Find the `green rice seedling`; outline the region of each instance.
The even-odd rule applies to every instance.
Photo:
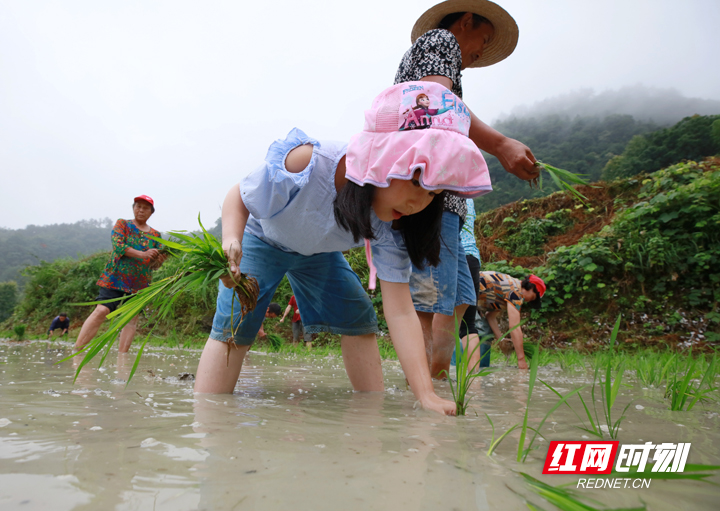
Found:
[[[580,416],[572,406],[565,400],[564,404],[571,410],[582,424],[582,426],[574,426],[577,428],[599,438],[603,438],[603,434],[598,421],[594,419],[580,393],[578,388],[577,395],[583,407],[583,409],[590,424],[589,428]],[[542,380],[539,381],[554,393],[561,399],[564,397],[555,389],[550,385]]]
[[[280,335],[272,333],[268,333],[267,336],[270,346],[274,351],[279,351],[284,343],[283,339]]]
[[[581,494],[578,492],[560,487],[556,487],[542,482],[525,473],[520,472],[530,490],[543,498],[547,501],[563,511],[642,511],[646,509],[646,504],[639,507],[625,508],[620,508],[613,510],[605,507],[597,508],[583,502]],[[526,500],[529,509],[534,510],[540,510],[543,509]]]
[[[13,327],[13,331],[15,335],[15,339],[18,341],[22,341],[24,339],[26,331],[26,325],[22,324],[18,324]]]
[[[456,381],[455,385],[446,370],[442,370],[440,374],[444,373],[448,380],[450,386],[453,399],[456,404],[456,416],[465,415],[470,398],[467,394],[472,382],[478,377],[488,375],[495,370],[486,368],[475,371],[476,367],[470,367],[470,359],[480,347],[480,343],[469,353],[463,349],[462,342],[459,333],[459,324],[456,319],[455,329]]]
[[[566,372],[577,367],[584,368],[585,364],[584,358],[581,354],[574,350],[565,349],[567,350],[559,350],[555,353],[555,357],[561,369]]]
[[[642,385],[648,387],[659,387],[666,379],[668,371],[676,359],[676,355],[672,354],[668,357],[654,353],[647,353],[639,357],[636,357],[633,363],[635,366],[636,376]]]
[[[597,355],[592,360],[594,367],[591,391],[591,401],[593,406],[594,418],[578,389],[565,396],[563,396],[548,384],[541,381],[547,388],[566,401],[573,393],[577,393],[585,416],[589,423],[589,427],[569,403],[565,403],[581,422],[583,426],[575,426],[579,429],[599,438],[603,438],[603,432],[596,404],[596,385],[600,390],[600,394],[606,428],[611,438],[616,440],[621,422],[625,419],[625,414],[631,403],[626,406],[622,413],[620,418],[613,422],[612,417],[612,409],[615,403],[621,385],[625,367],[625,359],[614,356],[614,350],[621,319],[619,315],[611,335],[609,352]],[[600,372],[603,368],[605,372],[605,379],[600,378]],[[615,379],[611,377],[615,370]]]
[[[529,385],[527,402],[518,445],[517,458],[517,462],[525,462],[529,454],[533,449],[534,443],[538,436],[543,436],[540,432],[543,426],[552,413],[563,404],[566,404],[568,399],[574,395],[579,393],[583,387],[574,390],[565,396],[561,396],[560,400],[545,414],[536,428],[528,426],[528,420],[532,394],[537,377],[537,371],[540,358],[538,355],[539,347],[535,347],[535,355],[531,358]],[[525,446],[525,439],[529,430],[534,433],[526,448]],[[546,383],[539,380],[545,385],[550,388],[558,395],[560,394]]]
[[[495,435],[494,425],[490,417],[486,414],[492,429],[492,437],[488,451],[486,456],[491,456],[493,452],[497,447],[507,436],[511,432],[520,426],[520,438],[518,443],[517,458],[517,462],[525,462],[529,454],[533,449],[534,443],[538,436],[543,436],[540,432],[547,419],[557,408],[566,403],[569,398],[578,393],[582,388],[574,390],[565,396],[561,396],[560,394],[547,384],[542,382],[547,386],[561,398],[544,416],[541,420],[538,426],[534,428],[528,425],[529,413],[533,390],[537,379],[537,372],[540,360],[539,351],[539,345],[531,345],[529,347],[533,352],[530,357],[530,373],[528,387],[528,395],[523,422],[514,425],[506,431],[496,440]],[[534,434],[525,448],[528,431],[532,431]]]
[[[665,397],[670,399],[670,410],[675,411],[690,411],[698,401],[705,400],[715,389],[709,384],[708,377],[709,371],[706,371],[702,379],[697,385],[692,381],[700,377],[701,371],[696,368],[697,364],[697,360],[692,360],[685,368],[685,374],[681,376],[682,369],[671,372],[667,380]]]
[[[206,230],[198,218],[203,235],[178,231],[168,233],[178,241],[166,240],[149,236],[167,247],[164,251],[173,257],[180,257],[181,263],[173,275],[157,281],[134,294],[106,317],[111,320],[108,331],[96,337],[81,350],[59,362],[65,361],[83,352],[84,357],[77,369],[75,379],[79,375],[82,368],[96,356],[102,352],[100,363],[102,365],[119,333],[136,315],[143,311],[149,311],[155,325],[171,313],[173,304],[185,291],[215,285],[219,278],[229,273],[229,265],[219,240]],[[259,291],[257,280],[242,274],[239,281],[235,281],[232,309],[233,315],[236,299],[241,309],[242,317],[256,306]],[[136,359],[128,377],[128,384],[136,370],[145,347],[153,333],[154,326],[141,345]],[[228,361],[234,343],[228,342]],[[92,305],[105,302],[89,302],[74,305]]]
[[[490,443],[488,450],[486,454],[489,458],[491,456],[495,449],[505,438],[508,435],[519,426],[519,423],[512,426],[499,437],[495,440],[495,434],[494,423],[486,412],[486,416],[491,426],[492,430],[492,435]]]
[[[596,366],[593,383],[593,388],[591,394],[594,408],[596,403],[594,394],[595,382],[600,381],[599,385],[605,421],[609,434],[612,439],[616,439],[621,422],[625,418],[625,414],[631,403],[628,404],[623,411],[620,418],[613,422],[612,417],[612,409],[615,403],[621,385],[625,367],[625,362],[624,358],[614,357],[616,340],[618,334],[622,316],[619,315],[614,326],[609,343],[609,352],[606,357],[605,364],[605,380],[597,378],[600,370],[600,366]],[[612,378],[613,366],[615,366],[615,379]],[[595,408],[596,417],[597,419],[597,411]],[[619,362],[615,359],[619,358]]]
[[[716,382],[718,369],[717,358],[717,354],[713,353],[712,357],[711,357],[707,367],[703,370],[703,380],[701,383],[701,387],[704,383],[710,389],[714,391],[717,390]],[[701,363],[704,365],[705,358],[703,354]]]
[[[530,360],[530,375],[528,389],[528,393],[525,412],[521,430],[517,453],[517,461],[519,462],[524,459],[529,451],[531,446],[530,445],[526,451],[524,447],[528,428],[528,418],[530,405],[538,368],[539,357],[533,356]],[[534,351],[537,351],[537,346]]]
[[[538,161],[535,162],[535,166],[547,172],[550,176],[552,180],[559,190],[567,190],[578,199],[585,204],[588,200],[585,196],[576,190],[572,185],[586,185],[589,183],[579,175],[566,170],[562,169]],[[538,188],[542,189],[542,173],[541,171],[537,184]]]
[[[684,467],[682,472],[652,472],[652,468],[655,463],[648,462],[643,472],[638,472],[638,466],[630,466],[628,472],[617,472],[614,468],[610,474],[599,475],[596,477],[603,478],[629,477],[643,479],[680,480],[680,479],[702,481],[715,485],[716,483],[706,480],[719,474],[711,472],[720,470],[720,465],[695,464],[687,463]]]

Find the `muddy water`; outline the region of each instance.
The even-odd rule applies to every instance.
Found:
[[[546,509],[554,508],[529,491],[517,472],[522,470],[551,484],[576,482],[579,476],[540,476],[548,442],[542,441],[527,464],[515,464],[518,434],[510,434],[491,459],[485,455],[493,433],[484,413],[491,417],[498,433],[523,419],[528,377],[504,366],[476,385],[469,417],[447,418],[417,410],[397,362],[384,363],[387,392],[379,394],[353,394],[340,359],[301,358],[251,352],[234,395],[193,396],[192,381],[180,373],[195,372],[199,351],[153,350],[146,353],[131,384],[124,385],[133,360],[112,352],[103,368],[87,368],[73,385],[73,362],[55,363],[71,352],[69,344],[41,342],[17,343],[0,341],[0,509],[42,510],[243,510],[345,510],[526,509],[524,497]],[[621,442],[692,442],[688,463],[720,464],[720,432],[717,406],[699,406],[691,412],[669,412],[660,391],[635,387],[624,390],[617,406],[632,402],[620,436]],[[654,481],[648,489],[578,490],[609,507],[648,504],[649,509],[718,509],[719,487],[692,481]],[[542,429],[548,440],[582,440],[582,432],[572,427],[579,422],[567,408],[558,410]],[[565,392],[584,382],[586,374],[541,367],[539,376]],[[531,417],[541,416],[557,401],[549,391],[536,390],[531,407]],[[447,384],[440,381],[435,385],[441,395],[450,396]]]

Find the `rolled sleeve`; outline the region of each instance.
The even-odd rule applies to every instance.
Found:
[[[286,170],[284,162],[289,152],[300,145],[309,144],[318,147],[318,142],[307,135],[295,127],[288,135],[285,140],[278,140],[271,145],[268,151],[265,163],[242,180],[240,184],[240,192],[245,206],[255,219],[266,219],[271,218],[285,208],[294,197],[308,182],[317,157],[314,151],[309,165],[302,171],[298,173],[292,173]]]

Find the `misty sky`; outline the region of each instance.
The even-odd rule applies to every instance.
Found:
[[[400,59],[410,44],[410,31],[418,16],[437,1],[368,0],[361,2],[307,0],[233,1],[0,0],[0,227],[17,228],[98,218],[132,218],[132,197],[143,193],[155,197],[157,212],[148,223],[162,231],[195,228],[198,211],[207,225],[215,223],[228,188],[261,163],[269,144],[297,126],[315,138],[345,140],[362,128],[364,111],[378,92],[391,85]],[[516,108],[580,89],[606,90],[639,84],[660,88],[673,88],[685,96],[719,100],[720,1],[716,0],[603,0],[506,0],[498,2],[517,20],[521,33],[516,51],[506,60],[488,68],[466,70],[463,74],[464,101],[482,119],[491,122]]]

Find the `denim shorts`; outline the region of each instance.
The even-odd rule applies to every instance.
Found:
[[[437,313],[452,316],[456,306],[463,304],[472,305],[476,303],[476,296],[465,253],[460,240],[460,218],[457,214],[445,211],[442,217],[440,262],[436,268],[428,265],[420,271],[413,265],[410,280],[410,288],[415,309],[420,312]]]
[[[243,237],[242,246],[243,255],[240,266],[241,272],[257,279],[260,291],[256,308],[244,318],[240,318],[240,308],[236,299],[234,305],[234,320],[231,313],[233,292],[220,283],[216,309],[210,338],[224,342],[233,337],[236,345],[251,345],[263,321],[266,311],[283,276],[287,275],[301,313],[304,329],[307,334],[326,332],[342,335],[358,336],[378,332],[377,319],[372,304],[359,279],[340,252],[321,253],[308,256],[279,249],[246,232]]]

